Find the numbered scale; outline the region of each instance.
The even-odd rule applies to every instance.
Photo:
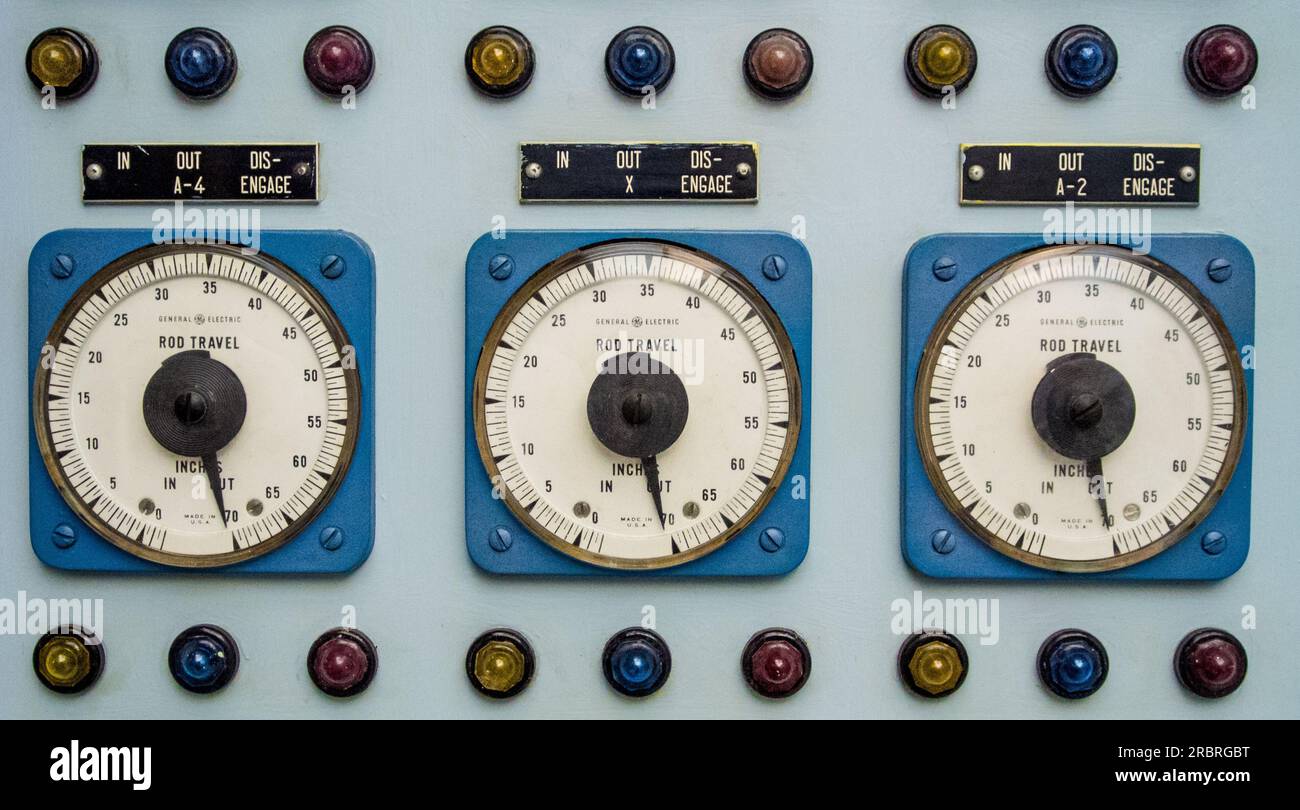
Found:
[[[33,545],[44,560],[67,567],[137,567],[130,562],[189,568],[212,568],[243,564],[253,570],[347,570],[364,559],[372,543],[369,485],[346,487],[351,478],[370,479],[370,439],[363,440],[371,324],[354,311],[338,313],[324,292],[335,282],[317,272],[320,289],[268,251],[274,247],[335,256],[339,249],[356,258],[347,286],[370,289],[369,253],[358,240],[337,235],[265,234],[262,252],[225,245],[158,245],[134,249],[101,263],[102,242],[130,244],[137,233],[57,232],[41,242],[32,258],[33,400],[34,459],[43,469],[33,473]],[[311,539],[293,554],[274,555],[324,516],[330,539]],[[51,486],[61,497],[64,509],[51,510],[46,500]],[[326,514],[341,496],[348,507]],[[358,344],[351,328],[361,328],[366,343]],[[83,265],[101,269],[77,275]]]
[[[1105,573],[1148,578],[1214,578],[1228,575],[1241,564],[1249,541],[1248,386],[1253,316],[1253,272],[1246,248],[1226,237],[1158,237],[1150,254],[1111,245],[1032,247],[1021,237],[952,236],[922,240],[909,255],[906,298],[905,395],[904,552],[924,572],[948,576],[1020,576]],[[944,280],[954,266],[967,274]]]
[[[801,244],[780,234],[686,234],[639,235],[525,233],[480,240],[467,261],[468,343],[482,350],[467,361],[469,390],[467,520],[469,549],[475,560],[492,571],[551,573],[609,570],[739,574],[781,573],[799,563],[807,542],[806,450],[799,450],[807,429],[806,377],[809,265]],[[487,300],[497,305],[489,320],[475,308]],[[515,268],[509,278],[497,278],[503,265]]]

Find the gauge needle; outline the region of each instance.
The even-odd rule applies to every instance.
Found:
[[[209,485],[211,489],[223,523],[223,527],[227,526],[226,513],[224,509],[224,501],[221,486],[219,464],[216,452],[203,455],[201,460],[205,469]]]
[[[1104,528],[1109,528],[1111,524],[1106,501],[1106,484],[1103,472],[1101,457],[1086,460],[1086,473],[1088,480],[1089,492],[1099,501]]]
[[[647,482],[647,486],[652,495],[655,507],[661,526],[661,530],[666,528],[665,520],[666,516],[662,506],[662,495],[660,490],[659,471],[657,458],[654,454],[641,459]]]

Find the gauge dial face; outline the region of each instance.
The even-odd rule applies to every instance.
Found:
[[[1236,347],[1220,316],[1194,286],[1170,267],[1122,248],[1090,246],[1040,249],[1016,256],[978,276],[946,310],[925,347],[915,391],[915,431],[927,474],[946,506],[975,534],[998,551],[1035,566],[1064,571],[1098,571],[1124,567],[1153,556],[1184,537],[1211,510],[1230,479],[1240,455],[1245,428],[1245,386]]]
[[[473,405],[477,442],[488,475],[514,514],[539,538],[568,555],[603,567],[637,569],[672,567],[718,549],[760,513],[780,485],[795,450],[800,426],[800,379],[792,346],[777,316],[755,288],[737,272],[700,253],[655,241],[622,241],[581,249],[545,266],[511,297],[492,325],[476,370]]]
[[[46,467],[65,500],[101,536],[134,555],[168,565],[195,567],[226,565],[266,553],[283,544],[316,516],[337,489],[352,457],[360,421],[360,386],[354,354],[343,328],[322,298],[285,266],[269,258],[219,246],[164,246],[143,249],[114,261],[82,286],[57,318],[36,376],[33,408],[37,438]]]

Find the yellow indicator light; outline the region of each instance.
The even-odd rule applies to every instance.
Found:
[[[941,641],[932,641],[922,645],[915,650],[908,664],[908,668],[916,686],[933,695],[939,695],[955,688],[962,675],[964,669],[956,649]]]
[[[72,38],[60,33],[45,35],[30,50],[30,71],[37,79],[46,85],[54,87],[68,87],[82,74],[85,65],[81,48]]]
[[[961,42],[947,33],[938,33],[927,41],[922,43],[919,50],[917,69],[924,80],[936,85],[953,85],[968,72],[969,61]]]
[[[474,676],[485,689],[495,692],[507,692],[523,680],[526,670],[524,653],[515,645],[505,641],[493,640],[483,645],[477,652],[474,659]]]
[[[489,35],[476,42],[472,50],[472,65],[474,73],[485,83],[494,86],[508,85],[518,80],[525,70],[525,59],[517,43],[505,36]]]
[[[40,670],[43,676],[50,684],[60,687],[74,687],[91,672],[91,654],[83,642],[72,636],[54,636],[42,648],[38,656]]]

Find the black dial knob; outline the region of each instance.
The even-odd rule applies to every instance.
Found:
[[[1031,410],[1034,426],[1041,438],[1056,452],[1068,458],[1079,460],[1099,459],[1111,453],[1123,443],[1133,427],[1135,416],[1134,392],[1122,374],[1113,367],[1099,360],[1093,354],[1077,353],[1060,356],[1049,364],[1033,395]]]
[[[587,417],[593,433],[604,446],[618,455],[636,458],[652,457],[668,449],[680,436],[686,424],[689,407],[685,386],[673,370],[645,353],[627,353],[610,358],[603,363],[589,391],[587,401]]]

